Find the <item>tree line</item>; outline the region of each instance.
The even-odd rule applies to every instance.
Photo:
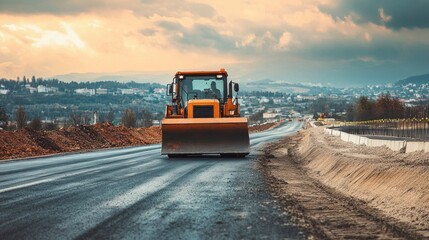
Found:
[[[43,85],[47,87],[56,87],[59,91],[66,92],[72,92],[77,89],[82,88],[94,89],[103,88],[108,89],[112,91],[116,91],[117,89],[130,88],[147,89],[149,93],[152,93],[155,88],[163,87],[163,85],[156,83],[138,83],[134,81],[124,83],[115,81],[79,82],[72,81],[70,82],[64,82],[57,79],[49,79],[37,78],[34,76],[28,79],[25,75],[22,79],[18,76],[16,80],[1,78],[0,81],[0,85],[9,90],[18,92],[27,91],[24,87],[27,84],[33,87],[37,87],[39,85]]]
[[[422,106],[406,107],[404,103],[400,99],[396,97],[392,97],[389,93],[380,94],[376,100],[372,100],[365,96],[362,96],[357,99],[357,101],[348,108],[347,112],[346,121],[363,121],[379,119],[393,119],[416,118],[425,118],[429,116],[429,106]]]
[[[344,99],[342,100],[326,98],[318,98],[317,100],[313,101],[308,110],[312,113],[315,119],[316,119],[323,115],[325,117],[334,118],[340,121],[363,121],[381,119],[393,119],[416,118],[429,118],[429,104],[426,102],[416,102],[414,106],[406,106],[403,101],[396,97],[394,97],[389,93],[382,93],[374,100],[366,96],[360,96],[356,101],[351,102]]]
[[[32,118],[30,122],[29,121],[27,113],[24,107],[20,106],[17,108],[14,114],[15,116],[15,123],[9,127],[9,117],[6,112],[4,108],[0,106],[0,129],[7,130],[21,130],[25,128],[31,129],[35,131],[46,130],[52,130],[57,129],[58,126],[53,122],[43,123],[40,117],[37,115]],[[132,109],[124,109],[121,119],[121,124],[126,127],[131,128],[140,127],[148,127],[152,126],[155,118],[152,112],[146,109],[138,112]],[[72,112],[70,115],[70,121],[73,125],[90,124],[92,121],[92,115],[85,112]],[[113,123],[115,117],[115,113],[112,109],[107,115],[98,115],[97,122]]]

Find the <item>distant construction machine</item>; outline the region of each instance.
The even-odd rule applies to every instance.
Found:
[[[177,72],[172,83],[167,85],[167,95],[171,96],[172,101],[172,105],[167,105],[165,117],[162,121],[162,147],[161,154],[166,155],[171,158],[189,155],[212,154],[219,154],[224,157],[245,157],[249,152],[249,143],[248,122],[246,117],[240,117],[240,107],[237,96],[233,101],[233,90],[238,93],[239,89],[239,85],[231,81],[227,82],[228,75],[224,68],[217,71]]]

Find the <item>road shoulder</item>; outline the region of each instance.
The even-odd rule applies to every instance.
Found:
[[[302,151],[303,142],[306,134],[302,132],[269,145],[264,150],[265,154],[259,159],[260,168],[269,184],[271,192],[282,204],[286,211],[290,213],[296,223],[305,228],[316,238],[327,239],[350,238],[359,238],[363,239],[374,238],[406,238],[414,239],[423,238],[424,226],[419,229],[411,225],[399,221],[393,217],[386,215],[383,211],[372,206],[366,201],[353,196],[345,191],[341,191],[333,185],[326,184],[320,174],[308,167],[309,163],[308,157],[313,157],[314,149],[306,149],[311,152]],[[322,139],[314,139],[321,144],[328,144]],[[322,150],[328,151],[321,146],[319,146]],[[302,153],[308,153],[304,157]]]

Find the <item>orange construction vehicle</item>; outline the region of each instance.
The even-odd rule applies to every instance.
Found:
[[[212,154],[219,154],[226,157],[243,157],[249,154],[249,143],[248,122],[246,117],[240,117],[240,107],[237,96],[233,101],[233,90],[238,93],[239,89],[239,85],[231,81],[227,82],[228,73],[223,69],[217,71],[177,72],[172,83],[167,85],[167,95],[171,96],[172,104],[167,106],[165,117],[162,121],[162,147],[161,154],[171,157],[177,157],[187,155]]]

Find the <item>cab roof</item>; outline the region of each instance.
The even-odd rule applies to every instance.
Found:
[[[222,68],[218,71],[182,71],[184,72],[180,71],[175,74],[178,75],[191,75],[198,76],[213,75],[217,75],[221,74],[227,76],[229,76],[224,68]]]

